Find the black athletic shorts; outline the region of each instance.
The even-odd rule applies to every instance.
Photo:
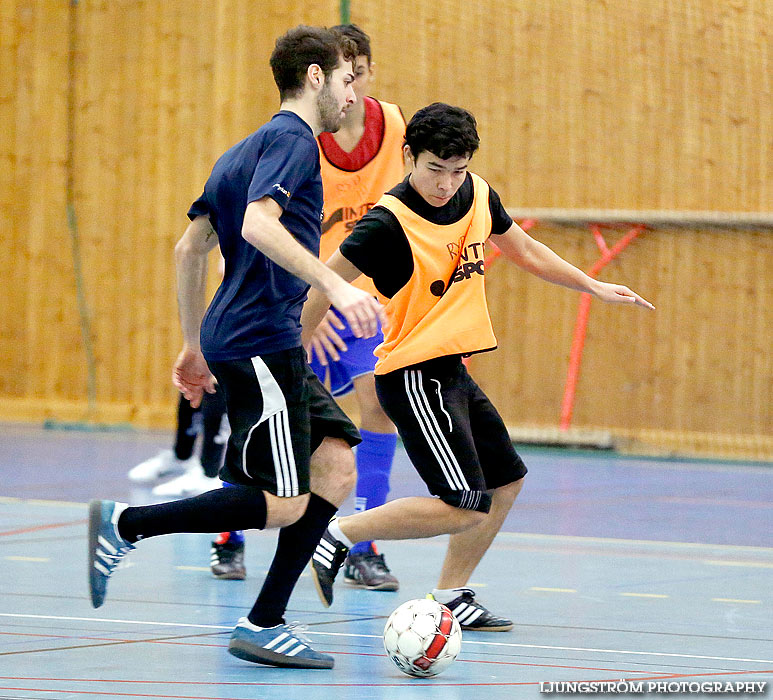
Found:
[[[488,512],[492,498],[486,491],[520,480],[527,472],[525,465],[514,449],[503,421],[491,402],[469,375],[459,356],[450,356],[427,361],[382,375],[376,375],[376,389],[381,405],[398,430],[408,455],[430,492],[449,504],[460,508]]]
[[[358,430],[341,409],[310,368],[303,347],[260,355],[250,359],[207,362],[224,392],[231,432],[219,477],[231,483],[256,486],[280,497],[291,497],[309,492],[310,457],[325,437],[340,437],[353,447],[361,441]]]

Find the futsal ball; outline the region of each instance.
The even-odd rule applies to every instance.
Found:
[[[438,675],[452,663],[460,651],[462,636],[460,625],[447,606],[430,599],[415,599],[400,605],[388,618],[384,631],[384,647],[390,659],[400,670],[409,675],[417,677],[428,677]]]

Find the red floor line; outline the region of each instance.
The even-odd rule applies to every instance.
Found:
[[[0,536],[5,536],[21,534],[57,528],[88,523],[86,519],[79,519],[77,520],[36,526],[14,530],[0,532]]]
[[[50,678],[0,676],[1,681],[45,681],[50,682],[116,683],[159,685],[200,685],[262,687],[302,686],[307,687],[401,687],[417,681],[407,679],[403,682],[369,683],[346,682],[314,683],[293,681],[285,683],[269,682],[187,681],[146,680],[126,679],[100,679]],[[668,680],[668,679],[769,674],[773,672],[773,668],[755,671],[748,670],[679,674],[673,673],[652,675],[644,678],[622,679],[617,678],[607,679],[578,680],[571,682],[594,683],[616,681]],[[543,681],[523,682],[443,682],[433,678],[418,682],[433,686],[472,687],[485,686],[506,686],[537,685]],[[20,690],[15,688],[0,688],[4,690]],[[69,692],[92,692],[90,691],[65,691]]]

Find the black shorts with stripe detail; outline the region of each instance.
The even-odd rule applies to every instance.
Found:
[[[281,497],[292,497],[309,492],[310,458],[325,437],[340,437],[353,446],[361,441],[359,432],[309,367],[304,349],[299,347],[242,360],[207,362],[224,392],[231,431],[220,476],[226,482],[255,486]]]
[[[488,491],[522,479],[528,470],[514,448],[502,419],[489,399],[469,375],[458,355],[427,361],[382,375],[376,375],[376,390],[383,408],[397,428],[409,457],[431,493],[450,505],[465,509],[488,512],[491,501]]]

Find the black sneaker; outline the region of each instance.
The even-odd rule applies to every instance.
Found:
[[[216,578],[226,580],[244,580],[246,577],[246,569],[244,563],[244,555],[245,547],[244,542],[240,542],[236,543],[228,541],[222,544],[213,541],[211,549],[211,572]]]
[[[510,631],[513,627],[513,622],[508,619],[496,616],[475,600],[475,592],[468,588],[461,588],[459,596],[450,602],[445,604],[453,613],[463,630],[498,632]]]
[[[313,578],[320,598],[325,607],[330,607],[333,601],[333,583],[338,572],[343,564],[349,549],[326,529],[322,538],[316,548],[311,560]]]
[[[349,553],[344,564],[344,581],[351,585],[359,586],[376,591],[398,591],[399,583],[386,564],[383,555],[376,552],[375,548],[371,546],[369,551],[362,553]]]

